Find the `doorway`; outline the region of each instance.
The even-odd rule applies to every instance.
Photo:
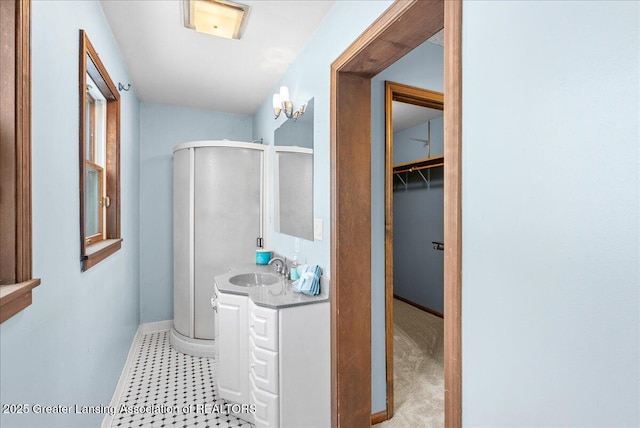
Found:
[[[331,301],[332,427],[363,427],[371,424],[371,176],[371,78],[445,27],[445,93],[447,97],[444,113],[445,153],[447,165],[444,175],[444,230],[445,252],[444,257],[445,369],[445,423],[447,427],[461,427],[461,369],[460,314],[461,251],[460,168],[461,118],[461,30],[462,2],[457,0],[412,0],[393,3],[332,65],[331,72]]]
[[[404,423],[414,426],[434,426],[442,424],[443,369],[442,365],[443,257],[443,174],[445,163],[443,152],[443,119],[444,97],[442,93],[386,80],[385,85],[385,307],[386,377],[386,411],[372,419],[371,424],[394,417],[398,397],[404,409],[400,416]]]

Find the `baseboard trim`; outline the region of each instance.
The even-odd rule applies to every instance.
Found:
[[[163,321],[144,323],[139,326],[142,334],[152,333],[161,331],[165,331],[170,330],[173,325],[173,320],[165,320]]]
[[[371,425],[374,425],[385,421],[389,419],[388,414],[386,408],[384,411],[378,412],[371,415]]]
[[[134,360],[143,334],[143,325],[139,325],[129,350],[128,356],[113,394],[110,404],[110,409],[115,409],[120,401],[121,397],[124,392],[127,376],[131,368],[134,364]],[[104,417],[100,428],[109,428],[112,424],[115,414],[111,415],[107,412]],[[149,323],[153,325],[158,323]]]
[[[437,311],[429,308],[425,306],[394,294],[393,293],[393,298],[408,304],[433,315],[443,318],[443,313]]]
[[[126,379],[129,372],[134,363],[135,356],[140,345],[141,339],[144,334],[170,330],[173,324],[173,320],[165,320],[156,322],[144,323],[139,325],[129,350],[128,356],[113,394],[110,404],[110,408],[113,409],[118,405],[125,388]],[[108,428],[112,425],[115,415],[111,415],[106,413],[101,424],[101,428]]]

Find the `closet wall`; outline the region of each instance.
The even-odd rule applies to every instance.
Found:
[[[406,187],[396,176],[394,179],[394,295],[408,300],[440,313],[443,313],[443,251],[433,249],[432,241],[443,241],[443,167],[422,170],[423,177],[418,172],[400,173],[403,180],[407,183]],[[427,122],[393,134],[393,164],[408,162],[427,157],[427,147],[424,141],[427,137]],[[431,119],[431,156],[443,155],[443,118]],[[429,185],[424,181],[423,176],[428,180]]]

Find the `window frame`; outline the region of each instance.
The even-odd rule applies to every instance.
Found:
[[[88,160],[94,161],[96,157],[95,154],[95,149],[96,141],[95,143],[96,133],[96,127],[95,120],[90,120],[90,137],[89,135],[91,151],[89,157],[84,160]],[[92,119],[95,115],[95,109],[96,101],[87,89],[85,104],[85,110],[88,104],[89,115]],[[85,138],[88,136],[85,132]],[[87,154],[85,150],[85,157]],[[86,115],[86,109],[85,112]]]
[[[121,248],[120,211],[121,207],[120,200],[120,96],[113,82],[84,30],[80,30],[79,81],[79,119],[80,201],[79,207],[80,213],[81,270],[84,272]],[[86,136],[87,86],[87,73],[91,78],[106,99],[106,152],[105,163],[103,167],[102,179],[106,182],[105,187],[106,195],[101,192],[100,224],[103,229],[100,238],[85,236],[85,182],[87,163],[85,149],[87,144],[85,140]]]
[[[97,223],[98,227],[98,231],[95,235],[86,236],[84,238],[87,245],[91,245],[104,240],[104,206],[103,208],[105,198],[104,193],[104,169],[99,165],[89,160],[84,160],[85,173],[87,166],[98,173],[98,183],[99,193],[98,204],[99,206]]]
[[[30,50],[30,8],[31,4],[29,0],[0,1],[0,26],[4,30],[0,36],[0,95],[2,102],[0,109],[0,195],[0,286],[0,324],[32,304],[32,290],[40,284],[40,279],[32,278],[31,151],[31,73]]]

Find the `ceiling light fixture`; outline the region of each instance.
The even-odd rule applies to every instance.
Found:
[[[246,22],[249,10],[249,6],[244,5],[224,0],[183,0],[184,27],[193,29],[199,32],[229,39],[240,39],[243,28]]]
[[[293,109],[293,105],[290,99],[289,94],[289,89],[285,86],[281,86],[279,93],[275,93],[273,96],[273,107],[275,115],[275,119],[277,119],[283,110],[287,118],[294,118],[294,120],[297,120],[299,116],[303,115],[306,109],[306,104],[302,104],[294,113]]]

